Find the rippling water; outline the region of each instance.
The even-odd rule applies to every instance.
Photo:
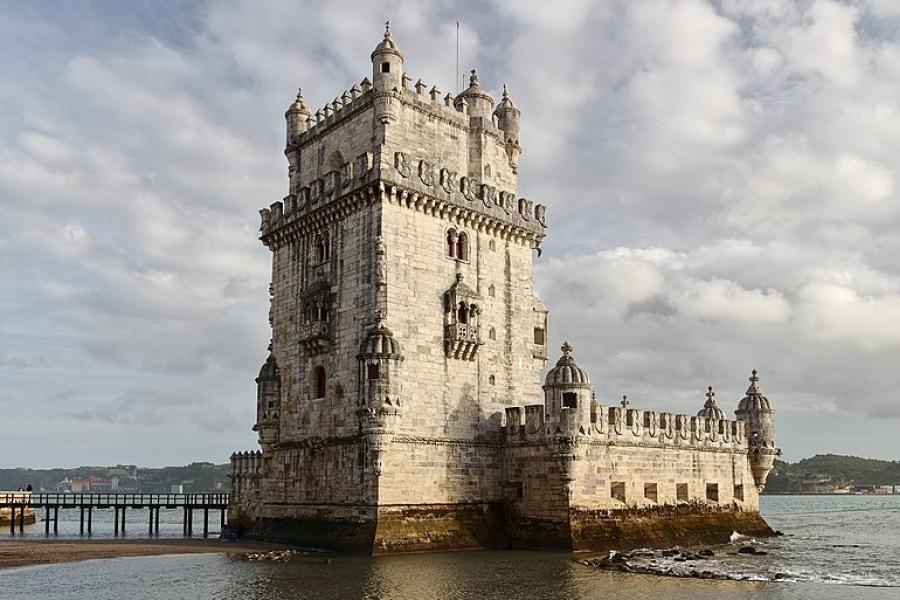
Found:
[[[711,581],[603,572],[577,563],[567,554],[527,552],[467,552],[384,557],[375,559],[334,556],[300,557],[287,563],[251,563],[220,555],[188,555],[101,560],[0,571],[0,597],[11,600],[56,599],[119,599],[125,594],[135,598],[251,600],[360,598],[376,600],[539,599],[557,600],[615,598],[619,600],[710,600],[755,599],[864,600],[900,597],[900,497],[764,497],[764,513],[771,524],[786,536],[758,542],[757,547],[770,553],[765,556],[731,556],[731,546],[716,548],[716,556],[704,567],[768,580],[779,573],[793,581]],[[138,537],[137,525],[130,528],[129,537]],[[32,531],[44,532],[39,523]]]

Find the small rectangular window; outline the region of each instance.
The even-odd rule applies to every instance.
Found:
[[[562,408],[570,408],[572,409],[577,408],[577,393],[573,392],[563,392]]]
[[[689,501],[688,483],[680,483],[676,485],[676,500],[679,502],[685,502],[685,503]]]
[[[383,62],[381,65],[381,72],[384,73],[389,73],[390,71],[390,63],[388,62]]]
[[[611,482],[611,497],[614,499],[624,503],[626,502],[626,490],[624,482]]]
[[[706,497],[707,501],[714,502],[719,502],[719,491],[717,483],[706,483]]]
[[[539,345],[546,345],[545,336],[545,332],[543,328],[537,327],[534,330],[534,344]]]
[[[380,379],[380,371],[379,364],[369,364],[367,367],[367,378],[370,380],[375,380]]]
[[[656,483],[644,483],[644,497],[652,502],[657,503],[658,501],[658,488]]]
[[[735,499],[740,501],[744,501],[745,497],[744,496],[744,488],[743,484],[734,484],[734,493],[733,495]]]

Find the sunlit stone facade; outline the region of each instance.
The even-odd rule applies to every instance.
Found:
[[[537,546],[571,548],[600,547],[638,515],[674,532],[702,515],[685,536],[740,526],[758,533],[768,529],[758,515],[758,495],[776,453],[769,402],[745,401],[738,421],[727,421],[711,395],[700,416],[691,417],[604,405],[593,397],[588,375],[576,365],[569,345],[541,385],[540,374],[547,360],[547,310],[535,295],[531,270],[547,224],[545,207],[517,194],[520,111],[505,90],[497,106],[473,70],[468,88],[455,97],[413,79],[404,71],[403,56],[388,30],[372,54],[373,74],[313,114],[300,94],[286,113],[289,195],[261,211],[261,240],[272,252],[271,351],[257,378],[259,451],[233,455],[231,523],[258,537],[373,553],[470,547]]]

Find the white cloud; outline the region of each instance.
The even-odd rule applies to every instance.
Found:
[[[253,410],[253,375],[265,353],[269,255],[256,239],[256,211],[286,191],[282,114],[298,86],[317,107],[370,74],[369,54],[389,17],[412,76],[453,92],[456,21],[461,21],[461,70],[479,66],[482,84],[496,93],[505,80],[524,115],[519,192],[549,205],[550,230],[536,271],[538,286],[551,311],[550,333],[557,341],[569,336],[604,397],[632,394],[635,403],[689,411],[701,405],[706,384],[715,384],[725,405],[742,393],[749,368],[760,367],[775,407],[790,413],[833,415],[834,435],[840,419],[897,418],[886,403],[899,385],[895,324],[900,314],[900,234],[896,175],[900,169],[900,40],[892,1],[658,0],[557,5],[500,1],[469,10],[436,2],[332,4],[234,1],[173,14],[165,3],[147,5],[125,31],[91,12],[92,29],[80,28],[75,11],[4,20],[36,40],[25,47],[11,34],[0,40],[13,74],[0,89],[0,314],[6,398],[45,397],[81,418],[47,425],[62,435],[72,426],[119,445],[103,450],[108,457],[128,444],[117,432],[175,411],[210,457],[252,442],[252,434],[213,436]],[[220,421],[189,425],[198,414],[179,407],[194,401],[203,411],[221,403]],[[84,461],[100,461],[95,445],[84,445]],[[812,450],[808,436],[782,430],[789,452],[792,433]]]

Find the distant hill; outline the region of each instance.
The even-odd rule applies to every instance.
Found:
[[[831,454],[821,454],[792,463],[776,460],[775,467],[768,477],[765,493],[787,493],[804,491],[805,484],[815,480],[828,481],[835,487],[856,486],[889,485],[900,484],[900,462]]]
[[[90,491],[110,491],[114,479],[120,491],[134,491],[159,493],[169,492],[172,485],[182,485],[184,492],[228,491],[229,487],[230,464],[215,464],[207,462],[196,462],[185,466],[176,466],[157,468],[144,468],[131,465],[120,465],[105,467],[86,466],[70,469],[0,469],[0,490],[14,490],[31,484],[35,490],[62,490],[66,488],[65,480],[88,480],[92,482]]]

